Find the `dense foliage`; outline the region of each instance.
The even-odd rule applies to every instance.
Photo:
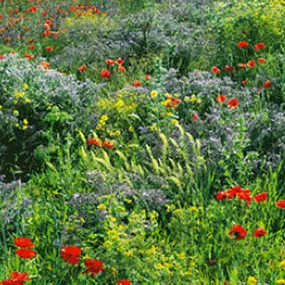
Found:
[[[36,0],[15,2],[0,0],[0,285],[45,284],[108,284],[112,285],[157,284],[231,284],[238,285],[285,284],[285,197],[284,166],[285,140],[285,2],[275,0],[250,1],[162,0],[137,0],[59,1]]]

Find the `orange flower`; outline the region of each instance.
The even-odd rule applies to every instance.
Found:
[[[88,67],[85,65],[83,65],[79,67],[78,70],[82,72],[83,71]]]
[[[142,83],[140,81],[136,80],[132,82],[132,86],[134,87],[138,87],[142,86]]]
[[[107,140],[106,139],[103,143],[103,146],[109,149],[115,149],[116,148],[114,144],[113,146],[113,143],[111,141]]]
[[[240,63],[242,64],[238,64],[238,67],[241,68],[246,68],[246,64]]]
[[[29,49],[34,49],[36,47],[33,45],[28,46]]]
[[[256,66],[256,62],[254,60],[250,60],[247,64],[247,66],[251,68],[255,66]]]
[[[118,70],[122,72],[126,72],[126,70],[124,66],[120,65],[119,64]]]
[[[222,95],[217,96],[216,101],[219,103],[223,103],[227,98],[225,95],[221,94]]]
[[[267,81],[265,82],[261,85],[265,88],[270,88],[272,85],[270,81]]]
[[[101,71],[101,77],[104,78],[110,78],[111,77],[111,73],[110,70],[104,69]]]
[[[89,138],[88,141],[88,145],[91,145],[102,146],[102,141],[100,139],[96,138]]]
[[[219,69],[215,66],[213,67],[212,67],[211,71],[216,74],[220,74],[221,73],[220,69]]]
[[[277,202],[276,201],[276,206],[281,209],[285,209],[285,200],[281,200]]]
[[[248,46],[249,45],[248,42],[244,41],[242,41],[238,43],[237,46],[241,48],[244,48]]]
[[[145,75],[145,80],[149,81],[150,80],[152,79],[152,76],[150,75]]]
[[[255,46],[255,50],[264,49],[266,48],[266,45],[263,43],[257,43]]]
[[[48,70],[50,66],[50,64],[48,62],[44,61],[40,64],[40,67],[46,70]]]
[[[198,117],[195,113],[192,117],[192,118],[194,121],[198,120]]]
[[[108,59],[104,62],[108,65],[112,65],[116,62],[114,60]]]
[[[243,85],[247,84],[248,80],[244,80],[240,83]]]
[[[266,59],[262,58],[258,58],[258,62],[261,63],[265,63],[266,61]]]
[[[229,100],[228,103],[228,107],[231,108],[236,108],[239,104],[239,103],[237,98],[233,98]]]

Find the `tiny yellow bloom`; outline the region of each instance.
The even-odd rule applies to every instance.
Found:
[[[0,110],[4,109],[3,108],[2,104],[1,106],[0,104]]]
[[[26,92],[15,92],[15,95],[17,98],[24,97],[25,93]]]
[[[191,207],[190,210],[192,212],[197,212],[198,214],[199,210],[195,207]]]
[[[165,97],[169,97],[172,96],[168,93],[165,93],[164,95]]]
[[[180,95],[176,93],[175,92],[174,97],[178,98]]]
[[[28,125],[23,125],[22,130],[26,130],[28,127]]]
[[[14,110],[13,113],[14,116],[18,116],[19,114],[20,113],[16,110]]]
[[[248,279],[247,284],[250,285],[256,285],[257,283],[257,281],[255,277],[251,276],[249,276]]]
[[[174,125],[178,125],[179,123],[179,121],[174,119],[170,122]]]
[[[103,126],[106,124],[106,121],[102,120],[101,121],[100,119],[99,124]]]
[[[157,131],[157,127],[156,124],[153,124],[151,127],[151,129],[153,132]]]
[[[280,268],[285,269],[285,260],[284,260],[280,262],[279,265]]]
[[[129,132],[134,132],[134,128],[132,126],[130,127],[129,128]]]
[[[281,284],[285,284],[285,279],[280,279],[276,281],[276,284],[279,284],[277,285]]]
[[[28,125],[29,123],[27,119],[24,119],[23,122],[24,125]]]
[[[196,101],[196,96],[194,95],[192,95],[190,101],[192,102]]]
[[[31,100],[27,98],[26,97],[24,101],[26,104],[31,102]]]
[[[201,99],[198,98],[196,101],[197,104],[200,104],[201,103]]]
[[[29,87],[30,86],[26,83],[24,83],[23,87],[26,91]]]
[[[184,102],[190,102],[190,97],[186,96],[184,98]]]
[[[16,105],[18,104],[18,100],[13,100],[13,104]]]
[[[171,117],[173,114],[174,113],[168,112],[167,111],[167,116]]]
[[[150,95],[152,98],[156,98],[158,96],[158,92],[156,91],[152,91],[150,94]]]
[[[19,124],[17,123],[16,122],[15,127],[19,127]]]
[[[121,135],[121,131],[120,130],[116,130],[114,134],[114,135],[118,137],[119,136]]]
[[[103,121],[107,121],[108,120],[108,116],[106,115],[102,115],[101,120]]]

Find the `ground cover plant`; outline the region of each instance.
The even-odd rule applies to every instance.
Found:
[[[44,284],[153,285],[183,284],[238,285],[285,284],[285,168],[284,163],[285,141],[285,2],[273,0],[251,1],[158,0],[62,1],[38,0],[8,1],[0,0],[0,255],[0,285]]]

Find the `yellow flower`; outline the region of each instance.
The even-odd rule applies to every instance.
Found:
[[[167,111],[167,116],[171,117],[173,114],[174,113],[168,112]]]
[[[121,99],[120,98],[114,107],[117,107],[115,108],[119,107],[123,107],[124,105],[124,101]]]
[[[171,121],[172,124],[175,125],[179,124],[179,121],[174,119],[174,120]]]
[[[26,92],[15,92],[15,95],[17,98],[24,97],[25,93]]]
[[[164,97],[165,96],[166,97],[170,97],[171,95],[169,93],[165,93]]]
[[[106,115],[102,115],[101,120],[106,121],[108,120],[108,116]]]
[[[23,122],[24,125],[28,125],[29,123],[27,119],[24,119]]]
[[[196,101],[197,104],[200,104],[201,103],[201,99],[198,98]]]
[[[256,277],[250,276],[248,278],[247,284],[250,285],[256,285],[257,284],[257,280],[254,278]]]
[[[134,132],[134,128],[132,126],[130,127],[129,128],[129,132]]]
[[[19,100],[13,100],[13,104],[16,105],[17,105],[18,101]]]
[[[26,130],[28,127],[28,125],[24,125],[22,128],[22,130]]]
[[[121,135],[121,131],[120,130],[116,130],[114,134],[116,135],[114,136],[118,136],[117,137]]]
[[[175,92],[174,97],[178,98],[180,95],[176,93]]]
[[[26,98],[24,102],[26,103],[30,103],[32,101],[30,99]]]
[[[17,123],[14,125],[17,127],[19,127],[19,124]]]
[[[2,104],[1,106],[0,104],[0,110],[4,109],[3,108]]]
[[[154,108],[153,111],[154,112],[158,112],[158,108]]]
[[[29,87],[30,86],[26,83],[24,83],[23,87],[26,91]]]
[[[176,253],[176,256],[181,259],[184,260],[185,258],[185,253],[183,252],[179,253]]]
[[[157,129],[157,127],[154,123],[151,127],[151,129],[154,133]]]
[[[192,102],[196,101],[196,96],[194,95],[192,95],[190,101]]]
[[[284,260],[280,262],[279,265],[280,268],[285,269],[285,260]]]
[[[13,113],[14,116],[18,116],[19,114],[20,113],[16,110],[14,110]]]
[[[156,98],[158,96],[158,92],[156,91],[152,91],[150,94],[150,95],[152,98]]]
[[[199,210],[195,207],[191,207],[190,210],[192,212],[197,212],[198,214]]]
[[[285,284],[285,279],[280,279],[276,281],[276,284]]]
[[[190,97],[186,96],[184,98],[184,102],[190,102]]]

